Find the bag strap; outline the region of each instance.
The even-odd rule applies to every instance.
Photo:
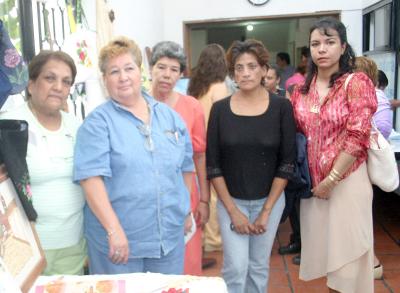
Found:
[[[347,88],[348,84],[353,76],[355,74],[353,73],[352,73],[348,75],[345,81],[344,86],[345,91],[347,92]]]

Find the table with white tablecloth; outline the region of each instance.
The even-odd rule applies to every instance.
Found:
[[[216,277],[203,277],[184,275],[168,275],[152,273],[134,273],[130,274],[108,275],[72,276],[40,276],[32,287],[29,293],[74,293],[81,292],[104,293],[183,293],[211,292],[216,293],[228,293],[227,288],[222,278]]]

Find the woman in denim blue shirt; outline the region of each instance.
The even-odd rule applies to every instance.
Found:
[[[190,210],[189,193],[193,167],[191,142],[184,123],[178,115],[166,105],[157,102],[151,97],[141,91],[141,57],[140,50],[134,41],[121,37],[112,41],[100,51],[99,65],[102,72],[105,85],[110,95],[110,100],[96,108],[85,120],[78,132],[75,156],[74,180],[80,183],[86,193],[87,204],[85,208],[85,234],[88,242],[89,268],[91,274],[110,274],[140,272],[156,272],[170,274],[181,274],[183,270],[184,246],[184,223]]]

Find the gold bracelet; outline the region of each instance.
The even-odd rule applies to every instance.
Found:
[[[333,177],[332,174],[329,174],[328,177],[329,180],[336,185],[338,184],[338,180]]]
[[[332,171],[328,174],[331,176],[336,180],[339,181],[341,180],[341,177],[340,177],[333,172]]]
[[[333,174],[335,174],[338,178],[342,179],[342,175],[340,175],[340,174],[334,167],[333,169],[332,167],[331,172],[333,172]]]
[[[333,179],[331,180],[333,181],[340,181],[340,178],[338,178],[334,175],[330,173],[328,176]]]

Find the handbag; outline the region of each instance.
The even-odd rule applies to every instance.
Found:
[[[399,173],[394,153],[389,143],[380,132],[372,119],[370,137],[370,145],[367,151],[368,155],[367,162],[367,169],[370,181],[372,184],[377,186],[385,192],[393,192],[399,185]],[[352,72],[346,79],[344,85],[345,90],[347,93],[347,86],[353,75]]]
[[[391,192],[395,190],[399,185],[399,174],[397,164],[394,153],[391,146],[387,140],[386,140],[373,123],[372,124],[370,138],[370,146],[368,150],[367,168],[369,177],[372,184],[376,185],[381,189],[386,192]]]

